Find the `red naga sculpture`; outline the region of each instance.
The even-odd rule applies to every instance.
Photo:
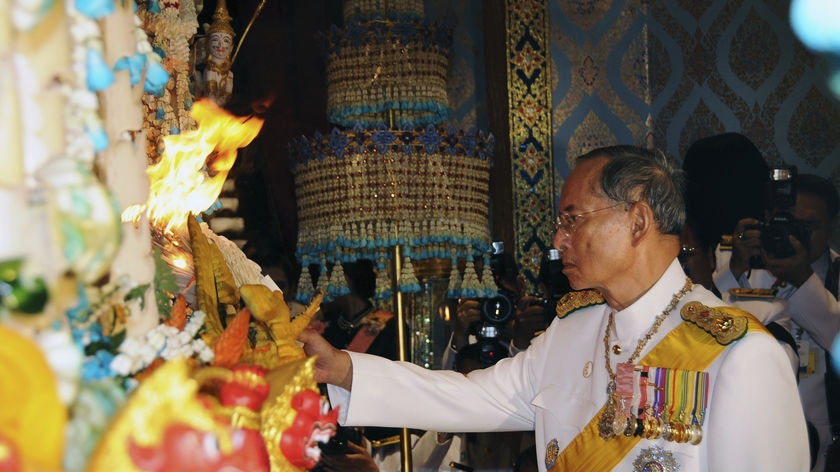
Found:
[[[88,468],[89,472],[108,471],[161,471],[184,470],[192,472],[270,472],[301,471],[311,469],[320,459],[319,442],[326,442],[335,432],[338,412],[329,410],[316,388],[312,374],[312,360],[305,359],[288,363],[270,372],[260,366],[238,366],[231,369],[210,367],[191,372],[188,362],[168,361],[141,383],[109,427],[93,456]]]

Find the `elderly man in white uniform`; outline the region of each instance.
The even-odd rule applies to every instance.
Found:
[[[336,350],[311,330],[299,336],[308,354],[319,356],[315,364],[316,381],[329,383],[330,401],[340,407],[340,420],[343,424],[402,426],[442,431],[474,431],[535,430],[540,470],[569,471],[643,470],[672,471],[807,471],[809,458],[806,429],[795,380],[783,350],[755,318],[745,312],[726,306],[708,290],[690,283],[677,260],[684,211],[681,176],[662,155],[629,145],[600,148],[580,157],[563,188],[554,246],[563,253],[564,271],[575,290],[558,307],[558,316],[543,335],[534,338],[528,349],[489,368],[464,375],[449,371],[432,371],[410,364]]]
[[[759,221],[751,218],[740,219],[735,228],[732,250],[717,252],[717,266],[714,276],[715,283],[726,301],[748,310],[765,323],[775,321],[789,330],[796,342],[797,350],[793,357],[799,377],[799,389],[806,419],[817,429],[819,447],[814,459],[813,471],[825,471],[825,455],[833,439],[828,394],[825,383],[827,354],[840,330],[840,303],[837,299],[840,264],[840,256],[828,246],[831,232],[837,225],[839,196],[833,184],[825,178],[811,174],[793,176],[790,183],[796,191],[787,193],[794,202],[786,202],[791,208],[775,208],[777,212],[790,212],[788,216],[796,218],[786,223],[780,218],[775,228],[800,228],[793,231],[794,239],[766,238],[772,249],[779,244],[788,243],[774,249],[783,251],[780,258],[764,249]],[[763,269],[750,269],[750,262],[757,257]],[[782,236],[787,231],[771,230],[769,234]],[[834,398],[840,394],[832,392]],[[833,429],[840,429],[839,423]]]

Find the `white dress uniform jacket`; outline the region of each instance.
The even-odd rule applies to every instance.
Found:
[[[547,470],[543,460],[548,442],[556,440],[561,452],[606,403],[609,377],[605,367],[604,336],[610,309],[605,303],[584,308],[553,322],[544,334],[534,339],[528,349],[489,368],[475,371],[466,376],[450,371],[431,371],[410,363],[389,362],[379,357],[350,353],[353,364],[352,393],[330,385],[330,400],[340,408],[340,423],[351,425],[378,425],[448,431],[535,430],[540,470]],[[791,472],[808,470],[809,460],[806,428],[802,409],[786,407],[799,404],[797,386],[787,358],[774,338],[763,332],[748,332],[743,338],[730,344],[709,367],[709,403],[703,428],[703,440],[699,445],[642,439],[613,470],[630,471],[636,458],[654,445],[668,451],[679,464],[678,471],[734,471]],[[617,337],[613,334],[610,344],[620,343],[624,351],[619,355],[612,354],[611,363],[625,362],[676,293],[683,287],[686,277],[676,258],[657,283],[634,304],[614,314]],[[641,358],[681,321],[679,311],[686,302],[695,300],[712,307],[723,303],[707,290],[696,284],[665,320],[642,352]]]

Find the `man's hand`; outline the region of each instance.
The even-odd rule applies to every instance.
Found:
[[[314,367],[314,378],[317,383],[327,383],[350,390],[352,385],[352,362],[348,353],[335,348],[327,341],[313,328],[305,328],[296,339],[304,344],[304,351],[307,356],[316,356]]]
[[[453,325],[453,329],[452,346],[455,350],[459,350],[469,343],[469,332],[470,326],[480,322],[482,318],[479,301],[472,299],[462,299],[459,303],[457,308]]]
[[[752,218],[745,218],[738,221],[735,228],[735,232],[733,236],[733,243],[732,254],[729,265],[732,273],[737,280],[743,273],[750,269],[750,259],[754,257],[761,257],[762,249],[761,234],[761,230],[756,228],[760,225],[759,220]]]
[[[545,307],[543,303],[543,299],[531,295],[527,295],[519,299],[516,309],[512,324],[512,335],[511,339],[514,345],[518,349],[523,349],[528,347],[532,339],[543,331],[544,331],[547,325],[546,320]]]
[[[790,283],[797,287],[801,286],[813,273],[806,248],[794,237],[789,235],[788,238],[794,250],[794,255],[784,258],[774,258],[764,253],[763,257],[765,268],[780,280]]]
[[[341,472],[348,471],[371,472],[379,472],[379,468],[372,457],[364,446],[347,441],[347,446],[350,451],[346,454],[338,454],[334,455],[322,454],[320,463],[323,467],[323,471],[330,471]],[[363,443],[365,442],[363,437]]]
[[[517,283],[516,292],[519,297],[511,324],[511,340],[517,349],[524,349],[528,347],[532,339],[543,331],[547,327],[545,309],[542,298],[527,294],[527,287],[523,276],[519,274],[516,279]]]

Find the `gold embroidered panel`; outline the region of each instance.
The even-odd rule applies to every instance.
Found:
[[[551,102],[548,29],[548,5],[543,1],[507,0],[506,22],[508,39],[507,44],[509,112],[511,147],[511,170],[513,177],[513,194],[515,249],[514,255],[526,280],[534,287],[539,270],[540,263],[547,247],[551,245],[553,209],[554,205],[552,140],[551,135]]]

